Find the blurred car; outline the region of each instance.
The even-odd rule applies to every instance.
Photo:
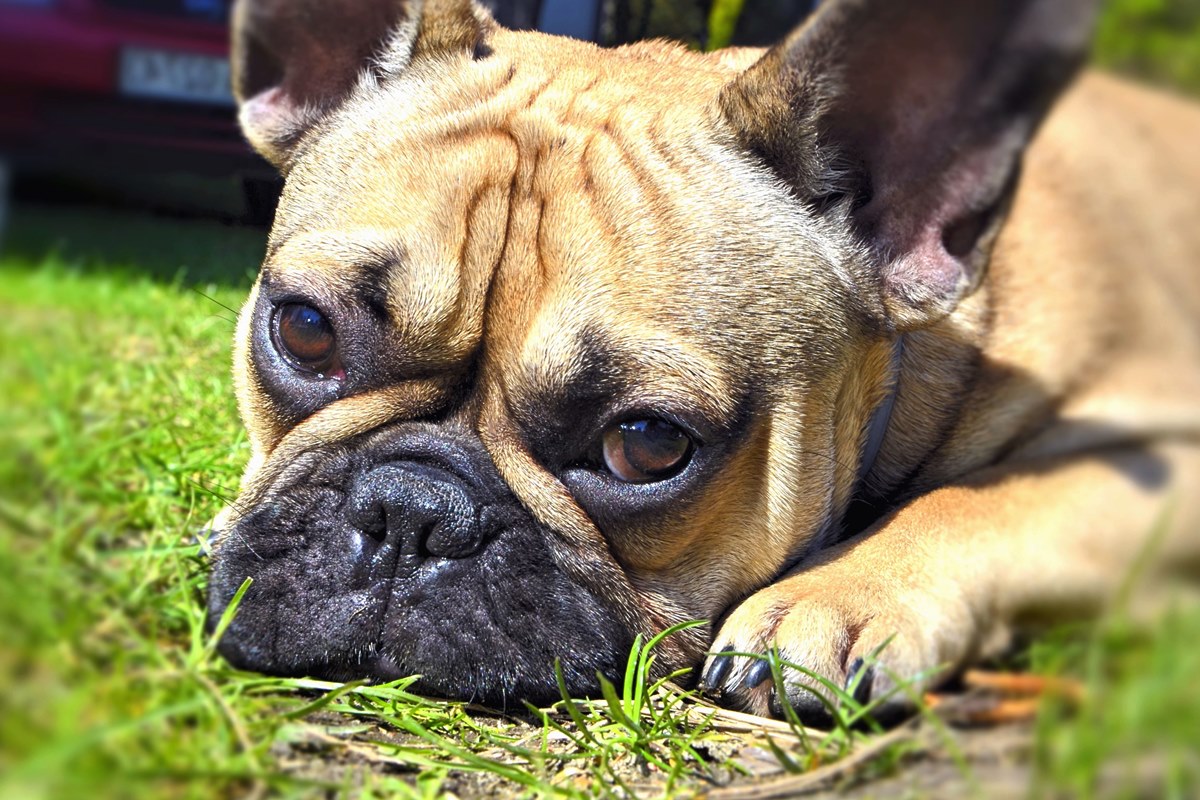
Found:
[[[0,150],[13,168],[57,175],[111,171],[131,175],[178,171],[198,175],[239,175],[249,183],[272,181],[271,169],[248,149],[235,123],[227,57],[228,0],[0,0]]]
[[[233,187],[241,218],[265,223],[273,211],[279,182],[271,168],[248,148],[237,128],[229,78],[227,27],[232,0],[0,0],[0,216],[4,208],[6,174],[10,169],[36,189],[64,180],[120,188],[127,198],[133,186],[144,195],[147,183],[155,186],[152,203],[181,210],[219,210],[229,214],[229,198],[219,199],[212,186]],[[708,0],[481,0],[502,24],[514,28],[533,28],[611,45],[649,36],[671,36],[701,46],[705,43]],[[745,19],[760,22],[771,37],[780,29],[771,14],[784,14],[794,22],[812,0],[747,0]],[[740,26],[735,41],[750,42],[764,37]]]
[[[236,125],[229,73],[227,30],[231,0],[0,0],[0,185],[2,192],[6,170],[37,177],[37,187],[62,179],[90,185],[119,183],[125,196],[136,183],[144,195],[146,181],[157,180],[156,204],[190,208],[217,204],[211,192],[200,191],[194,177],[237,178],[245,192],[242,217],[269,218],[278,182],[271,168],[248,148]],[[564,34],[593,38],[599,0],[494,0],[489,4],[502,22],[514,27],[545,27]]]

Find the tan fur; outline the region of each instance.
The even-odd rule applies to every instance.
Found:
[[[881,457],[885,476],[909,475],[922,440],[945,438],[945,443],[909,483],[915,499],[876,529],[747,600],[728,620],[717,641],[750,652],[775,639],[794,660],[841,680],[850,664],[895,633],[887,654],[899,675],[962,664],[1009,642],[1014,624],[1068,618],[1100,609],[1146,548],[1161,567],[1189,568],[1200,551],[1200,226],[1186,222],[1200,218],[1200,155],[1191,144],[1200,133],[1200,108],[1103,74],[1088,74],[1060,103],[1031,149],[1017,202],[992,258],[988,281],[966,306],[932,329],[910,338],[892,430]],[[972,391],[962,398],[959,370],[980,350],[984,368]],[[787,608],[784,617],[764,625],[764,604]],[[769,686],[761,686],[755,706],[765,711]],[[948,429],[940,418],[948,408],[960,416]],[[1002,466],[979,470],[1006,451]]]
[[[760,650],[777,641],[786,656],[841,681],[853,656],[897,633],[889,651],[900,674],[964,663],[1028,615],[1097,606],[1122,576],[1161,516],[1170,531],[1163,553],[1195,553],[1200,523],[1200,268],[1200,113],[1192,106],[1100,74],[1082,78],[1040,132],[983,285],[945,319],[907,335],[893,419],[869,483],[878,494],[901,492],[912,500],[862,537],[817,555],[781,581],[775,578],[849,503],[871,414],[887,393],[892,348],[848,309],[882,313],[878,287],[843,256],[856,246],[848,234],[794,202],[787,188],[737,146],[718,94],[757,55],[750,50],[703,56],[660,42],[610,50],[538,34],[490,30],[484,59],[462,47],[471,26],[457,23],[433,53],[376,86],[362,86],[298,145],[263,268],[276,280],[317,299],[343,294],[365,255],[396,255],[385,287],[401,380],[333,403],[288,431],[253,374],[244,327],[236,366],[241,407],[255,448],[241,497],[223,522],[260,500],[270,484],[312,448],[391,422],[447,411],[479,433],[505,480],[534,514],[575,549],[576,578],[620,599],[628,623],[647,634],[680,619],[717,620],[742,597],[723,624],[675,642],[663,667],[694,662],[708,649]],[[580,380],[580,352],[598,334],[643,377],[619,399],[631,408],[700,408],[713,419],[730,419],[748,402],[754,418],[724,472],[662,528],[603,533],[528,447],[523,410],[550,402]],[[743,701],[755,711],[767,711],[766,686]],[[471,371],[466,400],[448,407]]]

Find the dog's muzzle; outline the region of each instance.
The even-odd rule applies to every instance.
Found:
[[[386,680],[414,674],[423,675],[419,688],[433,694],[502,703],[518,698],[541,701],[557,696],[553,664],[559,658],[571,691],[588,692],[596,685],[596,670],[615,675],[633,639],[601,596],[570,578],[561,565],[564,544],[536,522],[503,482],[482,445],[472,434],[413,424],[389,428],[354,441],[309,451],[301,468],[286,470],[267,495],[219,537],[209,595],[209,624],[213,626],[246,578],[253,580],[220,644],[220,651],[236,666],[279,675]]]

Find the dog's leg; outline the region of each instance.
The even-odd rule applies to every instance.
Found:
[[[1054,462],[995,469],[913,500],[866,533],[818,555],[814,561],[746,599],[726,619],[717,636],[704,675],[708,687],[749,711],[779,713],[780,708],[765,661],[719,655],[722,650],[760,654],[777,645],[781,657],[844,687],[881,646],[878,664],[857,683],[875,699],[895,690],[894,678],[911,681],[915,693],[946,677],[962,664],[1005,643],[1015,625],[1044,616],[1097,612],[1131,574],[1143,553],[1149,556],[1149,572],[1170,564],[1195,566],[1200,552],[1200,497],[1188,488],[1200,486],[1200,446],[1183,444],[1118,451]],[[808,687],[818,684],[793,670],[785,673],[788,700],[808,718],[820,718],[823,706]],[[910,696],[897,690],[887,705],[903,707]]]

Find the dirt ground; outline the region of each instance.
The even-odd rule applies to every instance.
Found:
[[[963,725],[927,717],[910,721],[886,733],[864,738],[857,748],[839,760],[804,773],[789,774],[761,737],[749,732],[697,747],[712,762],[708,774],[676,786],[677,796],[717,800],[766,800],[789,797],[837,798],[960,798],[976,796],[1002,798],[1030,796],[1035,729],[1030,721],[982,726]],[[352,721],[333,713],[317,713],[297,727],[295,736],[275,746],[274,755],[284,770],[298,777],[353,785],[364,770],[412,774],[411,762],[388,756],[378,743],[414,744],[412,737],[375,726],[347,725]],[[522,788],[490,772],[451,772],[441,785],[439,796],[466,798],[508,797],[521,792]],[[617,768],[638,797],[660,797],[666,784],[661,774],[631,758]],[[593,776],[567,761],[553,782],[585,790]],[[539,726],[526,726],[531,741],[543,735]],[[519,731],[521,723],[505,720],[509,732]],[[503,760],[505,753],[485,754]]]

